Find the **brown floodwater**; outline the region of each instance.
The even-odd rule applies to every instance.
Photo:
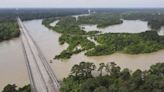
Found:
[[[26,69],[26,66],[24,61],[24,57],[22,51],[21,43],[19,38],[14,39],[9,41],[0,42],[0,92],[1,90],[5,85],[9,84],[13,84],[15,83],[19,85],[17,86],[22,86],[29,83],[28,81],[28,77]]]
[[[32,21],[24,22],[24,23],[30,31],[34,38],[37,42],[41,48],[48,60],[53,60],[53,61],[53,63],[51,65],[55,73],[59,80],[61,80],[69,74],[71,67],[75,64],[77,64],[82,61],[87,61],[95,63],[97,65],[102,62],[106,63],[111,62],[115,62],[120,66],[123,68],[129,68],[133,70],[140,69],[144,70],[149,68],[152,64],[154,64],[158,62],[164,62],[164,56],[163,58],[164,52],[164,50],[161,50],[157,52],[146,54],[130,55],[128,54],[116,53],[112,55],[104,56],[88,57],[83,54],[85,53],[76,54],[78,55],[73,55],[71,59],[65,60],[54,60],[53,59],[55,55],[58,55],[61,51],[67,47],[67,44],[63,45],[64,46],[59,45],[58,39],[60,35],[60,34],[48,29],[42,25],[41,24],[41,20],[36,20]],[[138,27],[136,30],[136,26],[133,30],[134,31],[140,32],[144,31],[143,28],[146,29],[147,29],[146,22],[144,22],[139,26],[144,26],[142,27]],[[130,21],[129,26],[133,26],[133,28],[135,24],[139,25],[142,21]],[[125,30],[122,26],[120,30]],[[55,24],[52,25],[55,26]],[[56,23],[58,22],[53,22]],[[128,22],[127,20],[126,22]],[[132,23],[133,22],[135,23]],[[140,23],[137,23],[138,22]]]
[[[59,54],[63,49],[67,48],[68,44],[60,45],[59,44],[58,39],[60,36],[60,34],[53,31],[49,29],[42,25],[42,20],[34,20],[30,21],[25,21],[24,23],[26,27],[27,27],[31,34],[38,44],[49,62],[51,59],[54,63],[50,63],[51,66],[58,79],[61,80],[65,77],[67,77],[70,71],[71,67],[75,64],[77,64],[82,61],[87,61],[95,63],[97,65],[102,62],[106,63],[111,62],[115,62],[120,66],[123,68],[129,68],[132,70],[140,69],[143,70],[148,69],[151,65],[156,63],[159,62],[164,62],[164,50],[161,50],[157,52],[146,54],[131,55],[119,53],[114,53],[116,54],[106,56],[90,57],[85,56],[84,53],[76,54],[78,55],[73,55],[71,59],[65,60],[53,60],[54,56]],[[21,86],[29,83],[28,78],[28,76],[24,59],[21,46],[20,39],[21,38],[19,38],[8,41],[0,42],[0,90],[7,84],[11,83],[9,84],[15,83],[19,85],[17,86]],[[133,31],[139,32],[144,29],[142,28],[144,27],[135,27],[135,23],[130,23],[128,24],[132,24],[128,26],[134,26]],[[123,28],[122,26],[120,30],[124,29]],[[52,24],[53,27],[56,24]],[[148,28],[143,28],[145,29],[147,29]]]
[[[147,21],[135,20],[123,20],[123,23],[121,24],[110,26],[103,28],[97,28],[97,25],[87,25],[89,24],[85,25],[80,25],[80,27],[84,30],[88,32],[89,31],[96,31],[94,30],[101,31],[103,33],[110,33],[108,32],[115,33],[137,33],[144,32],[148,30],[151,30],[149,26],[148,27],[148,23]],[[164,35],[164,27],[162,27],[158,32],[159,35]]]

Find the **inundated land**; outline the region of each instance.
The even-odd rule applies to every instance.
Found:
[[[61,52],[59,55],[55,56],[55,59],[67,59],[71,57],[74,54],[81,53],[79,52],[85,51],[85,55],[90,56],[96,56],[109,55],[118,52],[132,54],[149,53],[157,51],[161,49],[164,49],[164,36],[159,36],[157,32],[159,28],[161,28],[164,24],[163,25],[164,20],[162,15],[142,14],[138,15],[134,13],[130,14],[121,14],[101,13],[93,13],[93,14],[86,16],[80,16],[77,20],[75,17],[67,16],[68,17],[52,18],[44,19],[43,24],[49,28],[50,28],[57,32],[62,34],[60,38],[59,39],[60,44],[62,45],[65,43],[69,44],[68,48]],[[80,27],[80,25],[86,24],[90,24],[91,25],[96,24],[98,28],[99,27],[105,27],[113,25],[115,25],[123,23],[122,19],[137,20],[141,20],[148,21],[148,25],[150,26],[151,30],[147,30],[146,32],[136,33],[103,33],[98,30],[94,30],[89,32],[87,32]],[[50,23],[55,20],[59,20],[59,22],[54,27],[50,26]],[[154,22],[151,21],[156,21]]]

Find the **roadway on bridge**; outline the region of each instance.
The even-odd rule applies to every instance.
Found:
[[[28,30],[28,28],[26,28],[20,18],[17,19],[20,28],[21,34],[21,40],[25,58],[28,71],[31,87],[32,92],[59,92],[59,84],[55,75],[49,64],[43,54],[39,47],[35,41],[30,34]]]

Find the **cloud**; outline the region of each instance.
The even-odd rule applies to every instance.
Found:
[[[1,4],[0,2],[0,7],[4,7],[2,8],[9,7],[110,7],[108,8],[113,7],[164,7],[164,0],[0,0]]]

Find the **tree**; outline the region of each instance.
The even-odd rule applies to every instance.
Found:
[[[71,75],[74,75],[75,77],[84,78],[88,78],[92,77],[92,71],[94,71],[96,67],[93,63],[86,62],[82,62],[78,65],[74,65],[72,69],[71,70]]]
[[[131,90],[132,91],[138,89],[139,89],[139,87],[143,84],[144,80],[143,81],[144,77],[143,79],[143,74],[141,70],[139,70],[139,69],[135,71],[132,75],[130,79],[131,87],[130,86]]]
[[[157,63],[156,65],[152,65],[150,68],[149,72],[156,75],[163,77],[164,77],[164,66],[163,68],[164,64],[164,63]]]
[[[97,87],[94,91],[95,92],[108,92],[108,91],[105,87],[99,86],[101,87]]]
[[[12,85],[8,84],[3,90],[2,92],[17,92],[16,87],[18,87],[14,84]]]
[[[131,75],[130,74],[130,70],[126,68],[124,69],[123,70],[120,74],[121,79],[125,80],[125,81],[129,79]]]
[[[73,78],[75,77],[70,77],[70,76],[63,81],[63,85],[61,87],[61,92],[163,92],[164,90],[164,78],[161,74],[163,70],[164,64],[163,63],[159,63],[155,65],[152,65],[153,68],[146,71],[137,70],[132,73],[131,74],[129,69],[123,69],[120,73],[120,70],[116,64],[112,62],[113,63],[108,64],[108,69],[110,73],[110,74],[99,76],[88,77],[77,79]],[[87,69],[85,64],[87,64],[88,63],[84,62],[78,65],[85,67],[84,70]],[[97,73],[99,72],[97,69]],[[90,66],[89,63],[88,66]]]
[[[94,78],[89,78],[88,80],[81,85],[81,91],[79,92],[92,92],[97,88],[99,84],[97,82]]]
[[[105,67],[106,67],[104,63],[100,63],[99,66],[98,71],[100,71],[100,76],[102,76],[102,72]]]
[[[117,66],[118,65],[113,62],[109,63],[106,65],[106,70],[109,74],[110,73],[111,76],[115,77],[119,77],[120,75],[120,68],[121,67]]]
[[[80,75],[80,69],[79,64],[78,66],[77,64],[73,66],[71,70],[71,75],[75,75],[75,77],[81,76]]]
[[[117,88],[115,84],[111,84],[113,85],[109,86],[108,91],[111,92],[118,92],[118,86]]]

